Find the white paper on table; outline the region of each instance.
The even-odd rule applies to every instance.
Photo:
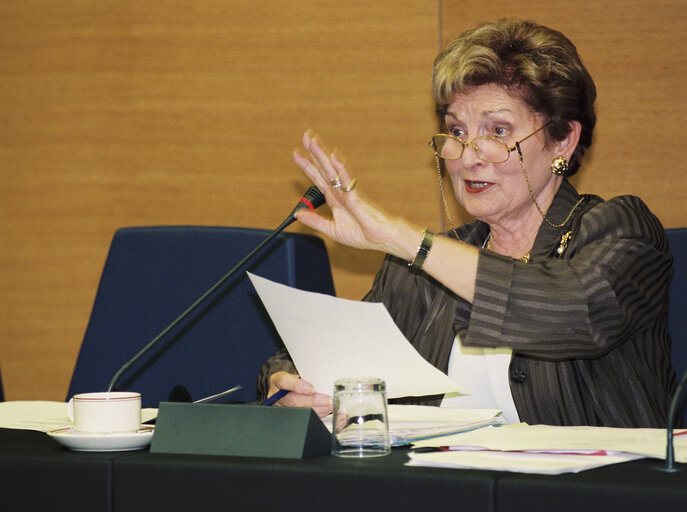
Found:
[[[332,394],[334,380],[350,377],[374,377],[385,380],[388,398],[430,395],[461,391],[456,383],[424,359],[401,333],[383,304],[348,300],[317,293],[303,291],[248,273],[250,278],[287,349],[301,377],[311,383],[318,392]]]
[[[461,449],[472,450],[476,448],[498,451],[539,451],[577,453],[583,453],[590,450],[614,453],[634,454],[639,456],[666,459],[666,429],[593,427],[585,426],[568,427],[541,425],[529,425],[523,423],[496,427],[486,427],[482,429],[430,440],[420,441],[412,445],[417,448],[447,446],[455,450]],[[687,435],[676,435],[674,439],[675,455],[676,462],[687,462]],[[676,430],[678,434],[684,430]]]
[[[54,401],[9,401],[0,403],[0,428],[31,430],[45,432],[72,426],[67,414],[67,403]],[[141,412],[142,422],[156,417],[158,409],[150,408],[143,408]]]
[[[448,451],[446,452],[418,453],[409,453],[410,461],[406,464],[412,466],[419,466],[495,470],[525,473],[551,474],[575,473],[603,466],[642,458],[642,456],[631,454],[621,454],[608,456],[564,454],[544,454],[509,452],[479,451]]]

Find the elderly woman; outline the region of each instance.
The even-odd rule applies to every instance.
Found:
[[[443,131],[432,138],[442,194],[441,159],[460,203],[476,221],[437,236],[406,220],[390,216],[361,196],[355,179],[336,156],[326,153],[315,137],[303,136],[304,154],[293,154],[296,163],[324,193],[333,215],[329,219],[309,210],[298,213],[298,220],[339,242],[356,248],[379,250],[388,254],[365,300],[383,302],[404,334],[423,357],[471,391],[469,395],[443,398],[444,406],[499,406],[509,422],[626,427],[665,427],[670,397],[676,386],[666,322],[672,260],[661,224],[638,197],[624,196],[605,201],[593,195],[580,195],[566,179],[578,170],[583,153],[590,146],[595,122],[595,87],[573,44],[561,33],[530,22],[503,20],[465,31],[437,57],[433,71],[433,91]],[[321,416],[331,411],[330,397],[298,377],[284,350],[267,362],[258,380],[263,397],[282,389],[291,390],[277,405],[313,407]],[[439,404],[443,397],[424,397],[424,403]]]

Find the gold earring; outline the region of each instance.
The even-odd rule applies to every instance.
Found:
[[[569,168],[568,161],[563,157],[561,156],[554,159],[551,164],[551,169],[553,174],[562,176],[566,175]]]

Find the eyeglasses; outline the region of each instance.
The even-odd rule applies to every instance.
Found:
[[[435,134],[430,141],[428,145],[433,148],[436,156],[446,160],[456,160],[461,158],[466,147],[469,146],[475,150],[480,159],[492,163],[501,163],[508,160],[512,152],[516,150],[520,151],[519,144],[531,137],[547,126],[551,121],[545,124],[527,136],[515,142],[511,148],[504,140],[491,136],[479,136],[474,138],[469,142],[465,142],[458,137],[450,134]]]

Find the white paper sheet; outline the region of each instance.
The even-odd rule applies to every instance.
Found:
[[[340,378],[355,377],[375,377],[385,380],[388,398],[429,395],[461,391],[456,383],[425,360],[405,338],[393,321],[383,304],[348,300],[317,293],[301,291],[249,273],[250,278],[291,356],[301,377],[311,383],[317,391],[331,395],[334,381]]]
[[[494,470],[524,473],[549,474],[575,473],[603,466],[641,458],[641,456],[630,454],[623,454],[608,456],[561,454],[540,454],[509,452],[475,451],[452,451],[448,452],[418,453],[409,453],[410,460],[406,465],[417,466]]]
[[[529,425],[522,423],[514,425],[505,425],[497,427],[488,427],[478,430],[414,443],[414,447],[426,447],[449,446],[455,449],[463,447],[470,449],[478,448],[505,451],[565,451],[569,453],[596,450],[619,453],[630,453],[647,457],[666,459],[666,429],[590,427],[586,426],[568,427],[541,425]],[[675,462],[687,462],[687,435],[674,435]],[[677,429],[676,434],[685,431]]]
[[[647,429],[592,427],[565,427],[522,424],[487,427],[477,430],[413,443],[413,448],[421,451],[411,454],[409,465],[502,470],[530,473],[555,474],[581,471],[615,463],[647,457],[666,459],[666,429]],[[678,430],[674,436],[675,462],[687,462],[687,437],[684,430]],[[438,447],[445,447],[440,451],[431,451]]]
[[[47,432],[61,428],[70,427],[71,423],[67,415],[67,403],[52,401],[9,401],[0,403],[0,428],[6,428],[32,430]],[[141,412],[142,422],[156,417],[158,409],[150,408],[143,408]]]
[[[591,427],[559,427],[543,425],[533,425],[522,424],[487,427],[482,429],[414,443],[412,447],[421,451],[410,454],[409,465],[500,470],[528,473],[555,474],[575,472],[646,457],[665,458],[666,431],[661,429],[631,429]],[[682,436],[675,437],[676,461],[685,461],[687,457],[687,440]],[[440,451],[423,452],[440,446],[445,448]]]

